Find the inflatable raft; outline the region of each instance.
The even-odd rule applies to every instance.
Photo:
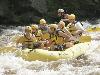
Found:
[[[85,53],[89,48],[90,43],[88,41],[87,43],[83,43],[77,44],[72,47],[67,49],[64,51],[52,51],[40,49],[33,49],[35,50],[29,49],[19,50],[13,47],[6,47],[0,48],[0,53],[10,52],[14,52],[16,55],[17,56],[21,57],[26,60],[29,61],[33,61],[37,60],[42,61],[55,61],[61,59],[71,60],[76,58]]]

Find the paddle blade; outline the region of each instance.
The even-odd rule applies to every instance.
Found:
[[[81,36],[79,39],[80,42],[82,43],[86,42],[90,42],[91,40],[91,36],[86,36],[88,35],[84,36]]]
[[[88,28],[87,31],[90,32],[95,32],[100,31],[100,27],[90,27],[92,28]]]

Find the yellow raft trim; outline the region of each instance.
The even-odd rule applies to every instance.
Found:
[[[88,41],[87,43],[83,43],[77,44],[70,48],[69,48],[64,51],[51,51],[40,49],[36,49],[30,52],[31,49],[17,50],[17,49],[12,47],[8,47],[0,48],[0,53],[5,52],[9,52],[7,51],[14,52],[15,51],[16,56],[22,57],[24,59],[28,61],[33,61],[37,60],[42,61],[55,61],[61,59],[71,60],[78,57],[79,56],[85,53],[87,49],[88,51],[90,43]]]

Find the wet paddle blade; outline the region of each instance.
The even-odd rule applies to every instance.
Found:
[[[81,36],[79,39],[80,42],[82,43],[87,42],[89,42],[93,39],[90,38],[92,37],[87,35],[85,36]]]
[[[100,27],[94,27],[92,28],[88,28],[87,31],[90,32],[99,32],[100,31]]]

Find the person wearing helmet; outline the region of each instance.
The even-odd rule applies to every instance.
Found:
[[[35,43],[37,41],[35,35],[32,35],[32,30],[30,26],[26,26],[25,29],[25,31],[24,35],[21,36],[17,39],[16,43],[17,47],[19,43],[22,44],[22,49],[27,48],[33,48],[33,43]]]
[[[65,13],[64,9],[58,9],[58,16],[60,17],[60,21],[64,21],[67,25],[68,23],[68,15],[69,14]]]
[[[39,28],[41,31],[48,31],[48,27],[46,22],[45,19],[41,19],[40,21]]]
[[[42,34],[41,29],[40,31],[38,25],[34,24],[31,24],[32,31],[32,35],[33,33],[39,42],[42,38]]]
[[[38,44],[41,45],[42,45],[42,49],[44,45],[45,47],[46,45],[50,35],[46,30],[40,30],[38,26],[39,25],[33,25],[32,23],[31,27],[33,31],[33,35],[34,33],[37,40],[37,46]]]
[[[54,24],[51,24],[50,27],[50,31],[51,29],[50,35],[51,43],[50,50],[63,50],[64,48],[64,46],[63,46],[65,42],[66,37],[68,40],[68,41],[71,40],[69,35],[68,35],[62,31],[58,29],[58,25]]]
[[[47,28],[46,20],[45,19],[41,19],[40,22],[39,29],[42,30],[48,29]]]
[[[70,36],[73,36],[71,34],[65,26],[65,22],[61,21],[58,23],[58,29],[62,31]]]
[[[41,19],[40,22],[39,28],[41,31],[43,35],[42,39],[43,37],[43,40],[48,40],[50,35],[48,32],[49,28],[47,25],[45,20],[43,19]]]
[[[37,40],[36,44],[35,42],[34,44],[34,48],[40,48],[44,49],[44,44],[46,43],[43,39],[43,35],[41,29],[40,31],[38,25],[34,24],[31,25],[32,31],[32,32],[35,36]]]
[[[64,9],[58,9],[58,15],[59,17],[63,17],[65,12],[64,13]]]
[[[58,27],[56,24],[50,24],[49,27],[49,31],[50,37],[48,46],[49,44],[50,48],[50,49],[54,46],[56,38],[56,31]],[[52,48],[52,50],[53,50],[53,49]]]
[[[81,23],[75,21],[76,17],[74,14],[72,14],[68,16],[69,21],[68,19],[69,24],[68,24],[67,28],[73,36],[77,36],[76,37],[81,35],[84,31],[84,29]]]

